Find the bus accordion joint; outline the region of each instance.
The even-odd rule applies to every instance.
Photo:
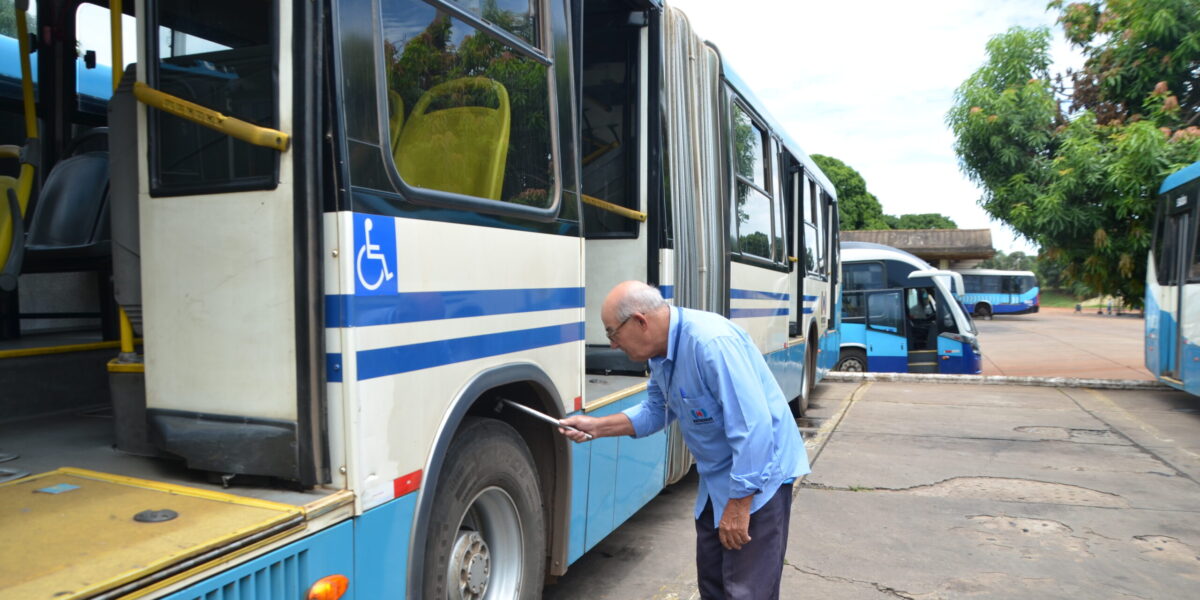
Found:
[[[646,213],[634,210],[621,206],[584,194],[582,194],[583,202],[609,212],[614,213],[639,222],[644,222],[648,219]]]
[[[290,138],[288,134],[269,128],[263,127],[235,118],[224,115],[219,112],[150,87],[138,81],[134,86],[134,95],[139,102],[254,145],[276,149],[282,152],[289,148]]]

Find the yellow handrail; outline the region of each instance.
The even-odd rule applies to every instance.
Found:
[[[639,222],[644,222],[648,219],[646,213],[634,210],[605,201],[585,194],[582,197],[584,203],[591,205],[606,211],[614,213]]]
[[[111,70],[113,89],[117,88],[124,71],[123,52],[123,40],[122,21],[123,11],[122,0],[109,0],[110,18],[112,66]]]
[[[273,148],[282,152],[288,149],[290,141],[289,135],[274,129],[259,126],[233,117],[229,117],[211,109],[160,91],[138,82],[134,84],[134,95],[139,102],[255,145],[264,147]]]

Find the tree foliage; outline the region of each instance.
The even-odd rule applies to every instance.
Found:
[[[880,203],[876,196],[868,191],[864,178],[858,171],[836,158],[824,155],[815,154],[810,156],[834,185],[838,198],[840,225],[843,230],[917,229],[938,228],[958,228],[950,218],[935,213],[911,214],[896,216],[884,214]]]
[[[0,0],[0,34],[12,38],[17,38],[17,23],[15,9],[15,5],[13,0]],[[28,31],[32,32],[36,31],[34,19],[32,15],[27,13],[26,18]]]
[[[1061,20],[1070,40],[1081,45],[1088,62],[1076,81],[1090,72],[1095,84],[1075,87],[1075,96],[1056,84],[1049,71],[1050,30],[1013,28],[987,42],[988,61],[958,88],[947,121],[956,136],[955,149],[964,172],[984,190],[979,202],[986,211],[1042,247],[1042,259],[1060,263],[1065,284],[1082,283],[1098,293],[1122,296],[1128,304],[1142,305],[1146,254],[1151,236],[1155,190],[1165,175],[1200,158],[1200,129],[1188,125],[1184,116],[1195,113],[1194,82],[1181,78],[1172,57],[1189,55],[1190,49],[1165,48],[1141,61],[1122,59],[1152,31],[1108,31],[1116,22],[1131,27],[1175,29],[1163,23],[1167,17],[1144,18],[1140,2],[1112,1],[1062,5]],[[1198,0],[1147,0],[1143,3],[1160,7],[1196,4]],[[1179,43],[1195,44],[1188,35],[1177,35]],[[1063,106],[1077,107],[1078,112],[1066,113]],[[1116,116],[1104,121],[1099,115]],[[1192,75],[1200,64],[1193,62]]]
[[[1037,260],[1035,256],[1028,255],[1021,251],[1014,251],[1010,255],[1002,251],[998,251],[993,257],[983,261],[978,266],[978,268],[987,269],[1012,270],[1023,271],[1034,271]]]

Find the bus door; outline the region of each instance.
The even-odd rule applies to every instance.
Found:
[[[1159,240],[1162,248],[1159,257],[1159,281],[1164,284],[1161,300],[1159,326],[1159,372],[1162,376],[1179,379],[1184,340],[1181,329],[1181,312],[1183,288],[1187,277],[1187,269],[1191,262],[1189,254],[1189,234],[1193,228],[1190,205],[1172,207],[1174,212],[1166,214],[1163,226],[1163,234]]]
[[[934,298],[936,288],[905,288],[904,293],[904,315],[908,341],[908,372],[917,373],[939,373],[938,346],[939,325],[937,315],[937,303]]]
[[[906,335],[905,320],[903,316],[904,306],[904,290],[885,290],[866,292],[866,317],[865,340],[867,351],[867,370],[871,372],[906,372],[908,368],[908,353],[909,343]]]

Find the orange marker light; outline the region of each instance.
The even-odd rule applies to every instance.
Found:
[[[327,576],[319,580],[310,587],[307,596],[307,600],[339,600],[345,593],[349,584],[348,577],[339,574]]]

